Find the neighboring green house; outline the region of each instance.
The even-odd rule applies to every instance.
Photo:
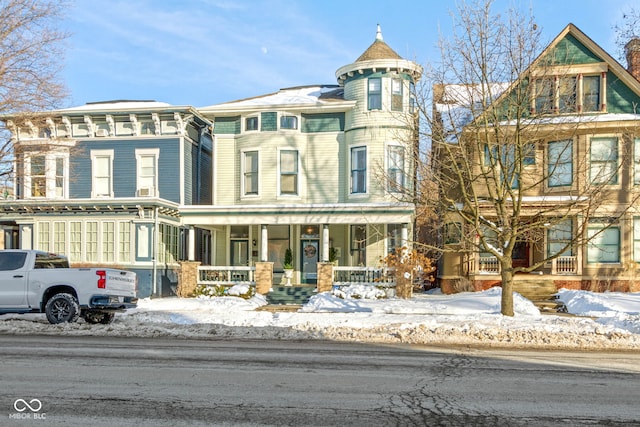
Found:
[[[273,261],[275,273],[281,273],[285,249],[293,249],[294,283],[316,283],[317,262],[328,261],[330,252],[337,254],[340,265],[375,266],[389,251],[412,242],[415,207],[410,201],[414,182],[414,152],[417,142],[411,124],[416,115],[411,89],[423,72],[420,66],[399,56],[383,41],[379,28],[375,42],[354,62],[336,71],[337,85],[320,85],[283,89],[273,94],[200,108],[178,107],[152,102],[110,102],[42,113],[28,119],[8,117],[15,141],[16,165],[15,193],[0,204],[0,223],[5,231],[4,247],[30,247],[67,254],[73,263],[115,264],[139,272],[140,296],[171,293],[179,260],[196,260],[205,265],[250,266],[260,261]]]
[[[627,46],[628,69],[622,66],[574,25],[569,24],[549,45],[518,81],[514,82],[495,103],[497,110],[517,88],[525,87],[528,91],[526,117],[532,125],[528,141],[530,150],[521,157],[517,177],[512,181],[510,197],[523,203],[518,208],[522,214],[520,225],[539,224],[543,226],[516,243],[513,252],[514,282],[531,280],[553,283],[557,288],[638,290],[637,264],[640,260],[640,213],[635,196],[640,188],[640,116],[637,110],[640,100],[640,39],[632,40]],[[500,266],[488,250],[460,251],[460,217],[453,214],[443,219],[443,244],[450,250],[439,261],[438,280],[443,289],[453,290],[461,283],[469,283],[476,289],[483,289],[501,283]],[[475,151],[476,177],[482,176],[482,171],[503,169],[503,180],[509,173],[508,161],[491,163],[491,153],[500,142],[475,139],[485,147]],[[455,100],[461,85],[437,87],[434,110],[443,117],[457,107]],[[481,219],[495,224],[495,211],[491,203],[482,203],[494,196],[481,179],[470,179],[483,185],[473,184]],[[595,185],[598,192],[586,193]],[[501,127],[507,135],[508,123]],[[455,230],[458,237],[446,230]]]

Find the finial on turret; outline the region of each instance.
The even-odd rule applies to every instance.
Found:
[[[381,41],[383,41],[383,38],[381,29],[380,24],[377,24],[377,27],[376,40]]]

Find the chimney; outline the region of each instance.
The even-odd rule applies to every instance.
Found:
[[[627,62],[627,69],[636,79],[640,81],[640,38],[634,37],[625,45],[625,50]]]

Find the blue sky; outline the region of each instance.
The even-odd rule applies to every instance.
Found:
[[[438,59],[436,44],[440,33],[446,34],[456,2],[443,0],[370,1],[300,0],[78,0],[68,10],[64,28],[71,33],[67,47],[63,76],[70,91],[66,107],[81,105],[90,102],[120,99],[153,100],[179,105],[205,106],[274,92],[281,88],[302,85],[336,83],[335,72],[340,67],[354,62],[374,40],[377,23],[381,25],[385,42],[403,57],[424,64]],[[613,26],[622,22],[622,11],[640,6],[636,0],[538,0],[521,1],[497,0],[496,9],[508,4],[517,4],[532,8],[545,42],[551,41],[568,23],[573,23],[613,56],[618,57]]]

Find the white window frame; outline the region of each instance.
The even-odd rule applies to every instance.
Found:
[[[253,149],[246,149],[241,151],[241,160],[240,158],[241,166],[240,170],[241,190],[241,198],[256,198],[260,196],[260,184],[261,178],[260,176],[261,172],[260,161],[261,157],[260,150],[255,148]],[[257,157],[257,167],[256,192],[247,194],[247,191],[245,183],[245,175],[247,172],[245,167],[246,163],[246,155],[249,153],[256,153]]]
[[[567,139],[563,140],[558,140],[548,141],[545,146],[545,160],[546,186],[548,190],[561,189],[566,191],[567,187],[572,187],[575,181],[574,153],[574,149],[576,145],[574,139]],[[559,165],[570,165],[571,169],[569,176],[571,181],[567,183],[563,181],[562,183],[555,185],[551,185],[550,183],[552,176],[556,175],[556,180],[558,175],[564,176],[563,171],[558,169]],[[553,144],[561,147],[562,142],[566,145],[571,145],[560,152],[558,158],[553,159],[553,166],[550,157],[550,146]],[[565,156],[570,156],[570,162],[558,163],[559,160],[563,160]]]
[[[149,149],[135,149],[136,163],[136,195],[140,196],[141,189],[150,187],[150,197],[158,197],[158,169],[160,149],[158,148],[153,148]],[[147,158],[149,157],[153,157],[154,163],[154,171],[153,182],[151,186],[144,182],[144,178],[142,168],[142,164],[143,158]]]
[[[244,132],[259,132],[260,128],[260,115],[253,115],[255,116],[250,116],[244,117],[242,124]],[[250,119],[255,119],[256,123],[256,128],[254,129],[249,129],[247,128],[247,124]]]
[[[408,189],[407,184],[407,157],[405,147],[404,145],[396,143],[386,143],[385,168],[387,176],[386,189],[389,193],[404,193]],[[391,151],[397,149],[401,150],[402,156],[402,168],[398,168],[397,165],[392,164]],[[392,179],[391,169],[395,171],[400,171],[401,183],[398,183],[396,179]]]
[[[278,180],[277,185],[278,195],[284,197],[300,197],[300,169],[301,171],[300,162],[300,154],[299,150],[291,148],[278,148],[278,160],[277,164]],[[291,173],[287,172],[286,175],[295,175],[295,189],[293,193],[283,193],[282,186],[282,179],[284,174],[285,174],[282,170],[282,152],[295,152],[296,158],[295,173]]]
[[[280,114],[279,121],[279,129],[285,131],[296,131],[299,129],[300,117],[294,114]],[[288,119],[293,119],[294,126],[292,127],[287,127],[283,126],[283,122]]]
[[[621,178],[620,174],[621,170],[620,166],[621,156],[620,158],[621,149],[620,145],[622,139],[614,135],[599,135],[594,137],[590,138],[589,143],[588,160],[589,158],[589,182],[590,182],[596,185],[605,185],[609,187],[620,187],[621,183]],[[615,140],[615,153],[616,153],[614,170],[611,175],[613,182],[607,182],[601,178],[597,182],[595,178],[599,175],[594,176],[593,174],[594,170],[592,166],[592,155],[594,142],[599,140]],[[609,162],[601,161],[602,165]]]
[[[349,192],[350,196],[355,196],[355,197],[367,195],[369,190],[369,175],[368,171],[369,167],[369,150],[367,145],[354,145],[349,147],[349,160],[348,164],[349,176]],[[364,179],[364,191],[354,191],[354,172],[357,170],[353,168],[354,154],[356,152],[364,151],[365,158]]]
[[[114,149],[108,150],[91,150],[92,177],[92,181],[91,198],[106,198],[113,197],[113,169]],[[109,158],[109,176],[107,177],[109,181],[108,184],[108,194],[98,194],[97,189],[97,178],[103,178],[101,177],[96,177],[96,171],[97,167],[96,162],[100,158]]]
[[[66,198],[68,194],[69,158],[69,154],[62,152],[51,152],[47,153],[34,153],[25,157],[24,162],[24,198],[53,199],[62,199]],[[44,196],[34,196],[32,190],[32,158],[39,156],[44,157],[44,175],[38,175],[38,177],[44,177]],[[57,175],[57,162],[60,158],[63,163],[63,169],[61,177]],[[58,178],[62,179],[62,186],[58,187]],[[61,188],[61,194],[58,194],[58,188]]]

